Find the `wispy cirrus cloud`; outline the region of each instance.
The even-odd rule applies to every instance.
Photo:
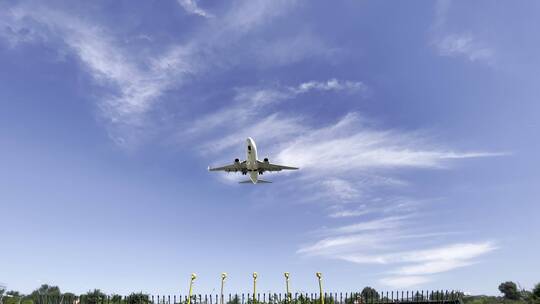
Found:
[[[333,211],[327,215],[330,217],[333,218],[338,218],[357,217],[363,215],[369,214],[369,213],[373,212],[373,211],[369,209],[364,205],[360,207],[355,207],[355,209],[349,210],[350,209]]]
[[[173,86],[181,84],[187,75],[195,74],[198,69],[193,50],[190,46],[173,46],[163,51],[162,54],[147,61],[143,61],[119,43],[114,34],[104,27],[90,23],[59,11],[37,6],[28,7],[22,4],[11,9],[3,21],[13,26],[30,29],[34,33],[40,33],[33,35],[57,41],[57,48],[63,48],[76,55],[86,70],[94,79],[99,84],[104,86],[109,91],[99,98],[98,106],[103,116],[113,127],[115,134],[111,136],[117,143],[122,144],[128,139],[124,136],[136,135],[138,129],[144,125],[144,116],[155,104],[164,93]],[[29,42],[26,36],[22,36],[23,42]]]
[[[354,263],[383,265],[391,268],[380,282],[391,287],[407,287],[433,280],[433,274],[449,271],[474,264],[477,258],[494,250],[496,246],[491,242],[441,244],[435,248],[429,241],[450,233],[414,224],[422,215],[418,213],[418,204],[426,204],[414,199],[396,200],[380,191],[381,187],[402,187],[408,183],[392,178],[392,172],[407,170],[448,169],[453,161],[503,155],[504,153],[482,152],[460,152],[443,148],[438,144],[431,143],[425,133],[377,129],[364,122],[357,113],[350,113],[335,123],[324,127],[310,129],[282,145],[277,156],[279,162],[296,165],[302,168],[303,177],[316,185],[326,184],[332,187],[312,187],[305,190],[339,206],[329,209],[330,217],[341,219],[360,219],[353,223],[333,228],[320,229],[321,236],[316,242],[301,247],[296,253],[302,255],[344,260]],[[417,247],[413,251],[408,244],[412,239]],[[373,201],[371,197],[374,192],[378,192],[379,198]],[[365,182],[370,187],[363,187]]]
[[[164,94],[175,88],[180,88],[188,81],[202,76],[209,67],[225,69],[236,62],[222,58],[222,54],[236,47],[234,42],[286,12],[296,4],[290,1],[242,1],[236,2],[218,18],[212,18],[213,22],[204,25],[199,34],[191,36],[186,42],[155,46],[151,45],[141,51],[134,51],[129,44],[121,43],[124,34],[89,18],[76,18],[74,13],[50,8],[29,1],[7,6],[0,16],[0,22],[3,26],[0,32],[0,36],[12,46],[16,46],[40,40],[50,43],[60,51],[74,54],[90,74],[107,92],[98,96],[98,107],[109,128],[110,137],[121,145],[127,145],[138,140],[148,127],[148,113],[152,112],[163,100]],[[178,0],[180,5],[189,12],[206,17],[212,16],[200,8],[195,0]],[[149,57],[148,53],[155,54]]]
[[[204,10],[198,6],[198,1],[194,0],[177,0],[177,1],[188,13],[198,15],[202,17],[209,18],[213,17],[213,15]]]
[[[366,194],[382,187],[390,188],[406,186],[407,182],[395,177],[391,171],[450,168],[452,161],[502,155],[498,153],[479,151],[462,152],[447,148],[438,143],[431,142],[425,132],[397,130],[386,130],[375,127],[357,112],[351,112],[333,122],[323,125],[313,125],[309,118],[302,115],[277,112],[273,106],[303,94],[319,92],[331,92],[335,94],[357,94],[361,97],[368,88],[360,81],[342,81],[331,79],[325,82],[308,81],[295,86],[288,86],[245,88],[236,89],[233,105],[211,112],[194,122],[182,135],[190,135],[203,140],[199,147],[206,155],[218,154],[223,155],[230,154],[237,158],[238,150],[232,150],[240,145],[247,136],[255,137],[259,143],[264,143],[263,149],[273,162],[298,166],[302,169],[295,175],[299,175],[304,183],[299,187],[310,193],[301,196],[303,201],[328,201],[331,207],[336,203],[350,202],[365,203],[365,199],[372,200]],[[359,212],[352,203],[350,209],[339,209],[340,215],[351,215]],[[393,198],[385,197],[383,201],[393,201]],[[385,202],[373,201],[380,206]],[[228,161],[227,157],[215,161]]]
[[[469,32],[464,34],[451,34],[444,37],[435,42],[437,48],[440,55],[452,57],[463,56],[472,62],[481,61],[491,64],[494,60],[494,50],[484,45],[473,37]]]
[[[428,277],[422,276],[400,276],[398,277],[387,277],[380,280],[379,282],[383,284],[384,285],[394,288],[407,288],[415,286],[418,286],[429,282],[433,280],[433,279]]]
[[[360,194],[358,190],[355,185],[348,181],[344,179],[338,178],[332,178],[322,182],[323,186],[326,188],[341,200],[344,201],[352,200],[358,198]],[[341,215],[345,215],[342,212]]]
[[[286,145],[277,156],[278,160],[285,163],[294,163],[308,171],[343,172],[354,170],[384,169],[401,168],[444,168],[449,160],[483,157],[500,155],[499,153],[481,152],[459,152],[438,148],[427,142],[418,133],[393,130],[375,130],[364,124],[359,113],[350,113],[334,124],[324,127],[310,130],[297,137]]]
[[[315,231],[315,241],[299,247],[297,254],[311,258],[325,258],[342,260],[358,264],[376,264],[390,269],[383,273],[382,284],[405,287],[433,280],[432,275],[471,265],[481,256],[495,249],[492,242],[450,243],[434,245],[432,240],[458,232],[415,225],[423,215],[418,212],[418,206],[426,204],[421,199],[399,198],[379,190],[383,188],[398,189],[409,186],[409,182],[393,175],[404,170],[431,170],[449,169],[454,161],[504,155],[500,153],[480,151],[458,151],[432,141],[426,132],[391,129],[380,129],[356,112],[351,112],[327,124],[312,124],[308,118],[298,114],[278,112],[271,106],[310,92],[330,92],[334,94],[355,93],[366,91],[361,82],[331,81],[326,82],[308,81],[296,86],[261,87],[237,89],[233,106],[213,112],[202,118],[190,132],[206,139],[203,144],[206,155],[232,155],[247,136],[254,137],[272,162],[298,166],[300,170],[294,174],[295,182],[286,176],[281,176],[285,181],[280,193],[287,192],[287,185],[291,183],[291,195],[305,201],[324,202],[330,218],[350,222],[345,225],[321,228]],[[413,240],[416,248],[409,247]],[[268,117],[260,122],[260,117]],[[450,253],[446,257],[441,252]]]
[[[496,249],[495,243],[490,241],[463,243],[443,244],[422,249],[404,249],[411,239],[426,240],[442,236],[449,233],[420,233],[411,231],[411,226],[407,223],[408,217],[391,216],[340,227],[329,230],[334,235],[325,237],[312,244],[305,245],[296,252],[301,255],[343,260],[359,264],[374,264],[383,265],[390,269],[385,272],[387,276],[380,279],[380,283],[388,286],[403,288],[427,282],[433,280],[432,275],[471,265],[478,262],[478,258]],[[422,242],[415,242],[415,246],[421,246]]]
[[[190,123],[191,127],[186,130],[185,135],[198,134],[211,131],[218,127],[225,127],[234,128],[240,126],[244,126],[250,118],[261,115],[261,113],[267,111],[269,107],[277,105],[288,100],[292,100],[300,95],[318,92],[344,92],[348,94],[365,94],[368,90],[366,85],[360,81],[340,80],[333,78],[326,81],[310,81],[302,83],[296,86],[282,86],[278,85],[272,88],[256,87],[248,87],[236,88],[236,93],[233,99],[233,104],[225,107],[219,110],[208,114]],[[217,149],[220,145],[214,145],[212,149]],[[296,132],[300,131],[297,127]]]
[[[496,55],[496,51],[472,33],[470,29],[458,31],[452,30],[448,30],[448,24],[450,20],[449,16],[452,6],[452,2],[448,0],[438,0],[435,4],[435,13],[434,22],[432,28],[432,44],[440,56],[451,57],[460,57],[465,58],[471,62],[479,62],[491,65],[495,64]]]
[[[403,225],[403,220],[411,216],[390,216],[388,217],[380,218],[369,221],[360,222],[353,224],[325,230],[325,233],[338,235],[343,234],[350,234],[357,233],[374,230],[380,231],[388,229],[393,229]]]

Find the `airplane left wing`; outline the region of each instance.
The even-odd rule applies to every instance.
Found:
[[[267,161],[257,161],[258,163],[258,168],[263,170],[266,171],[273,171],[292,170],[296,170],[300,168],[287,166],[272,164]]]
[[[230,165],[222,166],[223,167],[210,168],[209,166],[208,170],[211,171],[219,171],[232,172],[243,171],[247,170],[246,163],[246,161],[242,161],[244,162],[236,162]]]

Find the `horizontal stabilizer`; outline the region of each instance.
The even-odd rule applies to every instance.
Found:
[[[259,179],[258,178],[257,183],[271,183],[273,182],[269,181]],[[247,181],[240,181],[239,183],[243,184],[246,183],[254,183],[250,180],[245,180]]]

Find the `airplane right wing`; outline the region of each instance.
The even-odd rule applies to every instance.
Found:
[[[246,163],[246,161],[242,161],[244,162],[235,162],[232,164],[214,168],[208,168],[209,171],[217,171],[234,172],[243,171],[247,170]]]
[[[296,170],[300,168],[287,166],[272,164],[267,161],[258,161],[258,164],[259,168],[265,171],[272,171],[291,170]]]

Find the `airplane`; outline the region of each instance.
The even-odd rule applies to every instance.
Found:
[[[210,171],[241,172],[244,176],[249,173],[250,180],[239,182],[242,183],[251,183],[255,184],[260,183],[270,183],[272,182],[259,179],[259,175],[263,175],[264,172],[268,171],[295,170],[299,169],[299,168],[281,165],[271,164],[266,157],[263,161],[257,160],[257,148],[254,140],[250,137],[246,139],[246,145],[247,159],[241,162],[238,158],[235,159],[233,164],[220,167],[212,168],[208,167],[209,172]]]

